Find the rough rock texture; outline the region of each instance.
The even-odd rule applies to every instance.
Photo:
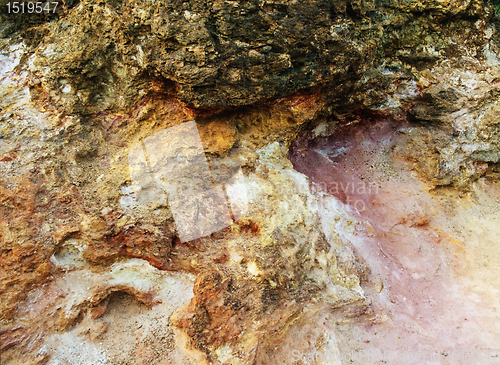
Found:
[[[498,21],[490,5],[479,1],[250,1],[242,2],[106,1],[63,1],[54,14],[7,14],[3,3],[0,12],[0,169],[1,346],[3,364],[306,364],[310,363],[345,364],[350,362],[332,355],[364,351],[436,353],[442,363],[480,363],[452,357],[453,351],[498,351],[499,268],[500,130],[498,107],[500,66]],[[244,216],[228,227],[203,238],[181,243],[169,203],[142,205],[140,196],[148,189],[137,188],[132,181],[129,153],[151,135],[195,119],[204,150],[211,161],[227,157],[242,166],[249,206]],[[382,363],[383,359],[350,358],[352,363]],[[488,352],[488,362],[499,360]],[[392,359],[395,364],[412,362]]]
[[[400,68],[403,60],[408,67],[428,64],[458,56],[466,49],[474,55],[486,43],[485,22],[493,10],[480,1],[427,1],[377,3],[368,1],[247,1],[243,2],[161,1],[110,1],[84,0],[73,8],[60,7],[57,25],[42,27],[45,36],[31,44],[37,53],[32,76],[33,87],[39,84],[57,106],[69,112],[86,113],[135,105],[144,92],[149,92],[152,79],[158,78],[165,87],[174,81],[178,100],[196,107],[211,107],[233,105],[248,105],[265,98],[280,97],[298,90],[325,87],[335,94],[355,87],[355,83],[367,73],[380,72],[386,63],[389,68]],[[32,29],[25,36],[31,36]]]

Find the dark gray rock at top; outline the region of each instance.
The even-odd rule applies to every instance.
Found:
[[[211,107],[248,105],[263,99],[281,97],[299,90],[324,86],[341,90],[361,79],[372,66],[386,55],[408,63],[434,62],[451,47],[444,34],[435,31],[436,25],[454,18],[467,17],[474,19],[489,17],[490,8],[478,0],[458,1],[416,0],[411,2],[395,0],[383,3],[363,0],[253,1],[109,1],[85,0],[72,7],[62,6],[58,18],[44,24],[45,34],[35,48],[37,55],[33,68],[32,90],[46,92],[57,106],[67,111],[86,114],[133,105],[142,95],[150,93],[152,83],[160,84],[156,91],[175,94],[180,101],[192,107]],[[365,84],[371,88],[381,87],[384,83],[370,76],[375,82]],[[472,32],[476,31],[472,21],[467,20]],[[434,51],[427,52],[429,42],[433,43]]]

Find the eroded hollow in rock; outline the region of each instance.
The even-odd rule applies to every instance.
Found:
[[[401,354],[410,351],[434,354],[437,348],[470,348],[474,346],[494,346],[495,341],[484,328],[492,329],[491,322],[493,314],[490,303],[472,299],[489,285],[479,278],[473,280],[475,288],[471,289],[471,279],[465,278],[476,265],[470,263],[470,257],[478,255],[475,239],[468,237],[469,247],[464,243],[461,233],[471,225],[463,223],[478,213],[470,205],[464,210],[457,208],[462,204],[471,204],[458,200],[458,191],[448,188],[436,189],[421,175],[416,172],[409,147],[413,138],[430,132],[424,128],[388,117],[372,114],[347,125],[332,127],[325,124],[301,133],[291,146],[290,159],[296,169],[309,177],[320,198],[319,203],[324,225],[333,224],[343,241],[353,245],[357,254],[366,261],[371,270],[363,286],[374,312],[388,316],[384,321],[366,321],[359,317],[359,326],[343,325],[338,327],[339,345],[349,349],[353,346],[369,351]],[[476,199],[491,194],[498,196],[498,187],[485,179],[473,187]],[[356,220],[347,224],[332,215],[337,207],[334,202],[338,199]],[[495,219],[476,223],[483,227],[495,227]]]
[[[384,175],[390,173],[391,166],[384,166],[384,154],[391,153],[399,145],[403,143],[404,130],[408,128],[407,124],[393,119],[392,117],[374,114],[361,121],[357,121],[338,127],[328,134],[322,130],[328,127],[324,124],[318,126],[315,130],[303,132],[293,143],[290,149],[290,159],[296,170],[305,174],[316,184],[318,188],[334,196],[359,211],[364,211],[374,206],[376,197],[383,184]]]

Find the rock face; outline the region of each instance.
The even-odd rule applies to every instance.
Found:
[[[57,26],[43,29],[47,34],[34,42],[37,54],[34,84],[41,83],[55,104],[69,112],[93,112],[136,104],[142,92],[148,92],[152,79],[159,79],[164,86],[175,84],[177,98],[182,102],[195,107],[207,107],[247,105],[263,99],[281,97],[297,90],[325,87],[336,92],[348,90],[370,70],[374,71],[387,63],[388,69],[401,67],[401,60],[412,66],[431,64],[441,59],[455,57],[466,49],[475,54],[478,46],[485,44],[485,21],[493,10],[480,1],[395,1],[385,4],[366,1],[265,1],[228,2],[178,1],[108,1],[86,0],[71,8],[60,6]],[[474,24],[465,18],[480,20]]]
[[[207,1],[62,1],[53,13],[9,14],[3,4],[0,13],[0,183],[1,333],[2,364],[268,364],[425,363],[479,363],[478,358],[498,361],[499,268],[497,264],[500,205],[499,23],[490,4],[479,1]],[[172,179],[154,169],[166,160],[211,168],[212,179],[204,182],[220,194],[198,204],[198,216],[228,222],[198,238],[183,240],[177,213],[189,217],[197,200],[174,202],[168,192],[189,195],[187,186],[198,186],[204,170],[195,168]],[[241,172],[245,210],[231,209],[225,220],[217,213],[236,190],[221,184]],[[198,130],[199,149],[175,150],[190,138],[168,137],[168,129],[189,127]],[[473,360],[456,355],[461,351],[473,352]],[[418,352],[420,358],[401,358]]]

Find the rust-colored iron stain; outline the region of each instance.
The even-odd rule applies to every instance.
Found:
[[[243,221],[245,222],[238,222],[241,230],[241,232],[249,233],[253,235],[253,236],[257,236],[260,232],[260,226],[254,221],[250,219],[248,220]]]

